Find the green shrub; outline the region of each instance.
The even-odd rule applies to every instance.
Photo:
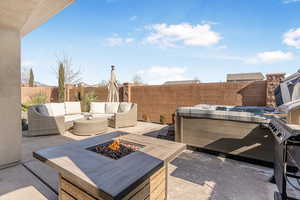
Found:
[[[144,114],[142,116],[142,120],[146,122],[150,122],[150,117],[148,115]]]
[[[166,124],[166,121],[165,116],[161,115],[160,116],[160,123],[162,124]]]
[[[21,108],[22,112],[27,112],[28,110],[28,105],[22,104],[21,103]]]
[[[33,105],[43,104],[47,103],[48,98],[45,94],[41,93],[38,93],[30,97],[30,101],[25,105],[23,106],[26,107]]]
[[[90,103],[98,100],[96,99],[98,98],[95,94],[94,92],[88,92],[90,93],[86,93],[83,98],[81,102],[82,108],[84,112],[88,112],[90,109]]]

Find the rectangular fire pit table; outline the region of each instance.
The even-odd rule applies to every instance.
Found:
[[[154,138],[145,136],[120,132],[109,133],[91,138],[41,150],[33,153],[34,157],[56,170],[59,174],[59,199],[62,200],[122,200],[160,200],[167,199],[167,191],[168,163],[178,156],[186,147],[184,144]],[[93,151],[99,146],[109,144],[116,138],[123,144],[127,144],[140,147],[139,149],[117,160]]]

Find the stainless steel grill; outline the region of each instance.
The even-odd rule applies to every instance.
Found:
[[[288,119],[280,117],[276,117],[270,121],[269,127],[275,138],[274,159],[274,173],[275,179],[279,192],[274,194],[274,199],[279,200],[283,200],[290,199],[287,193],[287,184],[291,178],[300,180],[300,178],[297,174],[300,168],[300,125],[292,124],[288,124]],[[296,185],[291,183],[289,184],[295,189],[300,191],[300,184]]]

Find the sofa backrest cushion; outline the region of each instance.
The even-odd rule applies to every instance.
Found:
[[[62,116],[66,114],[65,111],[65,107],[64,103],[51,103],[52,115],[53,116]]]
[[[53,116],[51,105],[52,104],[47,103],[49,104],[42,104],[37,106],[36,108],[39,113],[44,116]]]
[[[90,112],[93,113],[97,113],[104,114],[105,112],[105,104],[107,103],[103,102],[91,102],[90,105]]]
[[[121,113],[130,111],[131,107],[132,107],[132,103],[128,102],[122,102],[119,104],[118,113]]]
[[[65,110],[66,114],[80,114],[81,112],[81,106],[80,102],[64,102]]]
[[[118,112],[119,102],[107,102],[105,105],[105,113],[109,114],[113,114]]]

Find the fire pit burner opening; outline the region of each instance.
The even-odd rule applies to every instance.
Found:
[[[120,139],[116,139],[105,143],[94,146],[87,148],[87,150],[103,155],[112,159],[117,160],[130,154],[144,147],[144,145],[139,144],[121,140]]]

